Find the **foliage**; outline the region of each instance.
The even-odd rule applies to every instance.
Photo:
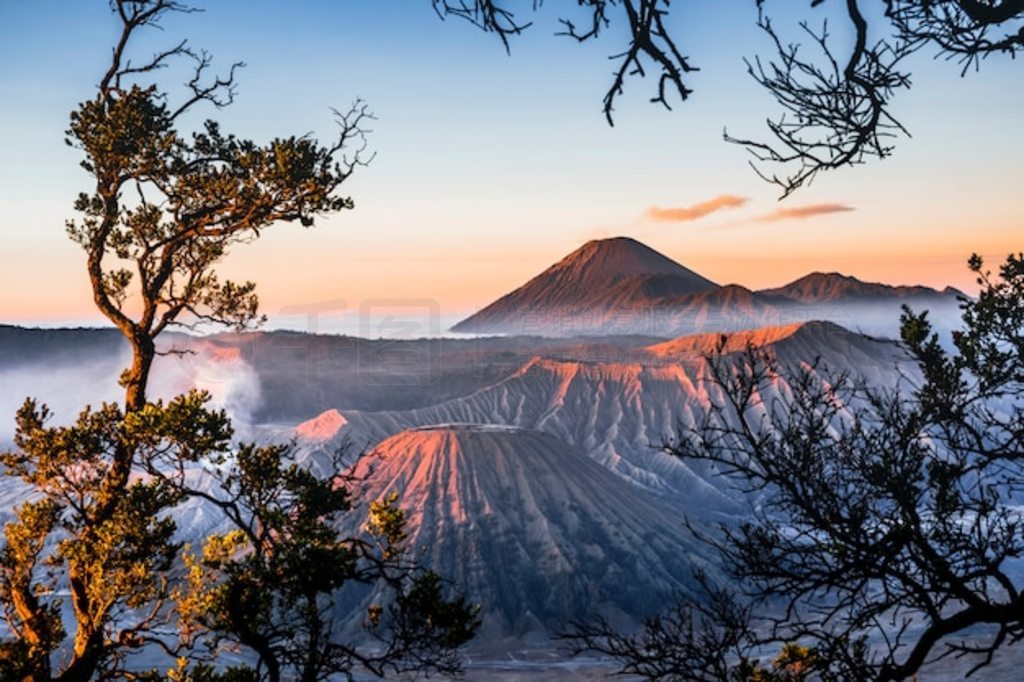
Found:
[[[154,25],[168,12],[188,10],[172,0],[119,0],[112,4],[122,23],[122,33],[94,97],[73,110],[66,143],[84,152],[83,169],[96,181],[92,192],[79,194],[74,206],[82,217],[68,222],[68,233],[87,253],[87,268],[97,308],[130,340],[134,363],[122,378],[127,390],[126,407],[131,412],[145,403],[144,387],[155,352],[155,337],[172,325],[210,322],[243,328],[259,321],[253,283],[221,281],[213,269],[233,245],[258,238],[260,231],[282,221],[311,226],[319,215],[353,207],[352,199],[337,194],[337,189],[363,161],[365,107],[358,103],[347,113],[337,115],[340,130],[335,142],[325,146],[306,136],[279,137],[264,145],[223,132],[217,121],[207,120],[198,131],[187,134],[177,127],[200,103],[222,108],[233,102],[235,63],[226,77],[207,77],[212,58],[181,43],[141,63],[132,63],[125,48],[140,29]],[[194,73],[178,103],[155,83],[138,82],[168,65],[175,58],[194,62]]]
[[[895,137],[908,132],[890,111],[894,94],[911,86],[911,72],[905,64],[909,56],[926,49],[962,64],[962,74],[994,55],[1014,56],[1024,48],[1024,0],[847,0],[840,2],[809,0],[807,7],[842,6],[837,11],[851,38],[841,37],[842,52],[836,51],[834,34],[825,18],[816,29],[806,19],[798,25],[812,53],[799,41],[784,41],[768,14],[768,0],[756,0],[758,26],[767,34],[777,54],[766,62],[759,57],[747,60],[748,73],[775,98],[782,114],[767,120],[769,141],[724,136],[726,140],[745,146],[755,159],[754,170],[763,178],[780,187],[784,197],[812,181],[821,172],[891,155]],[[580,0],[571,4],[582,17],[561,17],[559,34],[581,42],[596,40],[614,25],[626,28],[625,45],[610,57],[616,65],[602,107],[609,124],[613,124],[614,105],[630,77],[653,74],[657,82],[651,101],[669,108],[672,97],[685,102],[693,92],[687,81],[699,68],[676,41],[695,20],[685,14],[686,8],[696,13],[698,3],[685,4],[676,27],[670,18],[671,0]],[[498,36],[507,49],[511,38],[529,28],[505,0],[430,0],[440,16],[456,16]],[[543,2],[533,2],[535,12]],[[765,165],[779,169],[769,173]]]
[[[166,402],[149,400],[146,393],[159,335],[173,325],[216,323],[243,328],[260,322],[253,284],[220,281],[214,269],[232,246],[258,238],[263,230],[283,221],[311,226],[317,217],[354,206],[336,190],[364,160],[363,125],[370,115],[360,103],[338,117],[339,136],[326,146],[306,136],[282,137],[263,145],[223,132],[215,120],[188,134],[180,126],[199,104],[226,107],[233,99],[236,63],[225,77],[209,77],[211,58],[183,42],[146,60],[132,61],[128,51],[137,33],[171,12],[193,11],[173,0],[112,0],[122,30],[95,93],[72,113],[66,142],[83,153],[82,167],[95,185],[74,202],[81,218],[67,223],[68,235],[83,248],[95,305],[123,334],[132,349],[132,364],[121,374],[125,402],[85,408],[71,426],[53,426],[48,408],[28,399],[17,415],[16,449],[0,458],[6,475],[21,478],[28,498],[5,527],[0,557],[0,599],[9,631],[0,642],[0,677],[34,682],[164,678],[159,674],[133,671],[130,656],[146,646],[180,658],[201,634],[178,627],[200,628],[212,638],[231,638],[257,652],[259,668],[219,671],[180,659],[171,679],[220,680],[276,679],[269,664],[274,658],[312,680],[359,662],[380,675],[385,668],[457,670],[460,661],[455,651],[476,630],[475,612],[461,598],[446,600],[440,582],[405,561],[396,546],[381,560],[366,540],[336,538],[332,521],[349,507],[347,493],[337,480],[320,481],[299,466],[282,464],[288,447],[235,446],[227,414],[209,408],[209,395],[196,391]],[[369,657],[338,643],[329,633],[331,596],[345,581],[390,580],[397,596],[391,608],[411,622],[377,627],[384,651]],[[209,493],[193,480],[202,470],[222,466],[221,493],[211,496],[236,530],[210,539],[202,560],[191,557],[185,571],[195,590],[180,587],[181,553],[172,511],[187,498]],[[176,58],[191,61],[195,69],[179,98],[150,79]],[[392,515],[383,543],[402,536],[404,519],[397,511],[381,509],[381,516]],[[64,589],[74,619],[65,619]],[[215,582],[200,587],[194,582],[205,575]]]
[[[64,680],[116,675],[122,669],[126,650],[151,642],[150,630],[165,619],[168,596],[168,574],[178,547],[174,539],[175,524],[165,513],[182,500],[182,495],[166,477],[120,477],[118,453],[130,443],[135,471],[156,467],[167,458],[185,464],[224,451],[232,434],[224,415],[204,409],[208,396],[192,392],[168,402],[147,403],[140,411],[126,414],[117,404],[106,404],[96,410],[87,407],[71,426],[48,426],[50,412],[28,399],[17,414],[16,450],[0,457],[7,475],[20,477],[34,493],[33,499],[20,505],[4,530],[6,541],[0,553],[0,597],[8,624],[21,637],[4,645],[15,647],[36,679],[49,679],[51,654],[62,644],[67,629],[61,614],[62,600],[53,596],[65,579],[74,618],[73,656],[61,675]]]
[[[969,262],[983,288],[978,299],[963,302],[964,329],[953,335],[953,351],[944,349],[923,313],[904,312],[903,340],[918,373],[905,379],[913,388],[867,386],[845,375],[832,375],[820,367],[780,368],[768,351],[751,347],[738,356],[711,357],[710,378],[722,394],[703,422],[669,446],[673,454],[712,463],[741,490],[759,499],[750,519],[721,527],[719,536],[703,538],[719,551],[724,565],[744,591],[697,610],[686,603],[672,620],[649,623],[638,638],[629,638],[597,623],[575,632],[578,648],[604,651],[633,667],[654,641],[671,651],[692,651],[700,641],[685,626],[696,617],[722,642],[733,636],[737,646],[711,654],[714,664],[736,667],[753,647],[792,642],[808,648],[807,664],[823,679],[905,679],[915,675],[927,659],[971,656],[975,671],[989,663],[998,650],[1024,636],[1024,599],[1015,566],[1024,554],[1020,500],[1024,473],[1024,255],[1010,256],[995,278],[976,255]],[[648,679],[705,679],[706,658],[647,674]],[[734,618],[741,603],[752,617],[749,621]]]
[[[350,675],[357,665],[380,676],[389,671],[430,670],[453,673],[461,669],[457,649],[472,637],[477,626],[476,610],[461,597],[447,600],[439,577],[409,562],[402,542],[405,538],[405,519],[394,498],[373,503],[366,536],[339,538],[334,525],[351,506],[345,478],[335,476],[321,480],[290,459],[288,446],[256,447],[248,444],[237,451],[215,494],[192,492],[220,508],[232,522],[232,531],[207,537],[201,556],[185,554],[189,584],[179,592],[180,631],[187,640],[202,641],[213,651],[225,641],[253,652],[257,661],[255,670],[269,680],[292,679],[310,681]],[[381,646],[358,648],[339,637],[340,616],[348,616],[342,605],[342,588],[353,583],[387,586],[388,615],[378,603],[368,606],[364,625]]]

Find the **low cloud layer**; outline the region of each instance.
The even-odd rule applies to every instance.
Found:
[[[49,407],[53,414],[52,425],[70,424],[87,404],[97,409],[103,402],[120,402],[125,393],[118,385],[118,378],[123,368],[131,363],[131,358],[123,346],[117,352],[102,356],[58,356],[45,363],[31,363],[0,368],[0,447],[0,452],[12,446],[15,429],[14,415],[26,397],[34,397]],[[221,349],[198,338],[189,348],[194,354],[162,357],[155,363],[147,393],[149,397],[167,400],[192,388],[207,390],[211,395],[211,408],[224,408],[235,423],[236,430],[252,423],[254,414],[261,404],[260,382],[255,371],[234,349]]]
[[[752,219],[757,222],[775,222],[792,219],[800,220],[827,214],[855,211],[854,207],[835,203],[825,203],[800,206],[782,207],[770,213]]]
[[[655,206],[648,209],[646,214],[649,219],[658,222],[685,222],[694,221],[721,210],[741,207],[748,202],[748,198],[731,195],[720,195],[709,200],[686,207],[664,208]]]

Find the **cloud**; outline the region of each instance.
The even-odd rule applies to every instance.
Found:
[[[720,195],[709,200],[686,207],[669,208],[653,207],[649,208],[646,214],[649,219],[658,222],[685,222],[697,220],[715,212],[725,209],[737,208],[746,204],[750,199],[732,195]]]
[[[800,206],[782,207],[770,213],[752,219],[757,222],[774,222],[792,219],[804,219],[827,214],[854,211],[853,207],[841,204],[831,203],[825,203]]]

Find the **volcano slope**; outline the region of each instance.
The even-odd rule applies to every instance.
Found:
[[[385,440],[355,465],[353,473],[361,480],[355,487],[359,504],[351,518],[364,525],[369,503],[396,492],[399,507],[406,510],[411,532],[408,542],[417,558],[455,583],[482,606],[483,630],[479,639],[486,645],[509,640],[544,642],[573,619],[602,615],[625,625],[657,612],[673,595],[692,590],[692,564],[702,565],[696,544],[674,512],[549,433],[506,426],[466,424],[442,424],[403,431]]]
[[[344,411],[327,414],[299,426],[293,433],[307,457],[318,460],[318,452],[331,451],[347,440],[356,450],[364,450],[405,429],[441,423],[472,423],[504,425],[543,431],[557,437],[626,480],[665,497],[674,505],[688,509],[709,507],[727,511],[736,507],[733,497],[719,488],[722,483],[712,472],[661,453],[660,446],[682,428],[695,423],[720,396],[707,379],[706,354],[712,352],[722,337],[717,333],[677,339],[644,347],[613,361],[583,361],[567,357],[535,357],[502,380],[465,396],[420,409],[376,412]],[[896,344],[855,334],[833,324],[814,322],[742,332],[729,337],[726,353],[742,350],[748,342],[770,350],[782,366],[798,367],[818,361],[816,372],[848,370],[880,386],[896,382],[906,358]],[[780,379],[777,390],[786,391],[785,382]]]
[[[607,333],[618,325],[636,333],[642,326],[641,319],[659,301],[715,291],[718,285],[636,240],[624,237],[589,241],[515,290],[505,295],[453,327],[451,331],[472,333],[541,334],[561,336],[577,333]]]

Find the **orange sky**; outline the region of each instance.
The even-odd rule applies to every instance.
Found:
[[[217,3],[188,18],[189,38],[227,60],[245,59],[237,103],[220,114],[232,129],[259,139],[294,131],[325,135],[333,130],[329,109],[362,95],[379,115],[370,142],[378,157],[345,185],[357,209],[328,219],[311,231],[284,225],[265,232],[259,243],[236,249],[222,269],[224,276],[257,280],[265,313],[273,314],[285,306],[342,298],[352,307],[371,297],[433,298],[449,316],[474,310],[522,283],[591,237],[631,235],[715,281],[754,288],[780,285],[813,270],[835,270],[869,280],[972,288],[973,277],[962,265],[973,250],[989,256],[993,265],[1011,251],[1024,250],[1024,208],[1014,154],[1024,102],[1019,63],[995,59],[965,79],[951,66],[923,57],[914,63],[915,87],[900,97],[898,114],[915,136],[899,140],[892,158],[824,175],[784,202],[748,169],[746,150],[721,142],[722,128],[756,134],[773,105],[745,74],[735,45],[764,46],[753,21],[736,21],[753,3],[723,0],[705,7],[704,30],[687,44],[701,60],[693,98],[670,113],[649,105],[638,83],[617,106],[617,126],[609,128],[598,110],[609,72],[601,55],[536,32],[524,37],[510,57],[489,39],[446,23],[439,27],[429,7],[396,18],[365,2],[327,4],[315,11],[334,13],[328,41],[323,22],[305,21],[287,51],[264,52],[253,47],[276,35],[275,4],[234,15]],[[78,155],[61,140],[69,111],[88,91],[109,52],[109,21],[104,4],[79,3],[51,18],[27,4],[4,6],[1,47],[32,68],[4,72],[5,91],[19,106],[0,109],[0,322],[94,318],[81,252],[63,233],[74,196],[89,186]],[[154,48],[175,36],[154,33]]]
[[[285,225],[266,232],[261,242],[236,248],[221,269],[225,276],[257,280],[264,312],[273,315],[284,307],[342,298],[352,310],[363,300],[379,298],[433,298],[447,315],[469,313],[528,280],[587,239],[629,234],[719,283],[739,283],[754,289],[781,285],[814,270],[844,272],[865,280],[901,284],[923,284],[939,288],[950,285],[973,292],[974,276],[963,266],[972,249],[980,251],[993,265],[1019,245],[1012,230],[996,229],[961,240],[945,239],[914,245],[912,237],[894,229],[889,251],[878,253],[872,239],[847,239],[843,230],[797,226],[769,238],[761,225],[734,226],[668,235],[661,225],[638,223],[621,230],[584,230],[540,244],[479,236],[458,243],[440,237],[426,244],[399,244],[389,250],[374,239],[352,237],[357,227],[338,220],[311,231]],[[41,282],[32,288],[4,287],[1,319],[23,320],[85,319],[93,316],[81,252],[69,241],[34,250],[22,247],[22,259],[8,264],[1,277],[11,282]],[[723,255],[723,240],[731,253]]]

